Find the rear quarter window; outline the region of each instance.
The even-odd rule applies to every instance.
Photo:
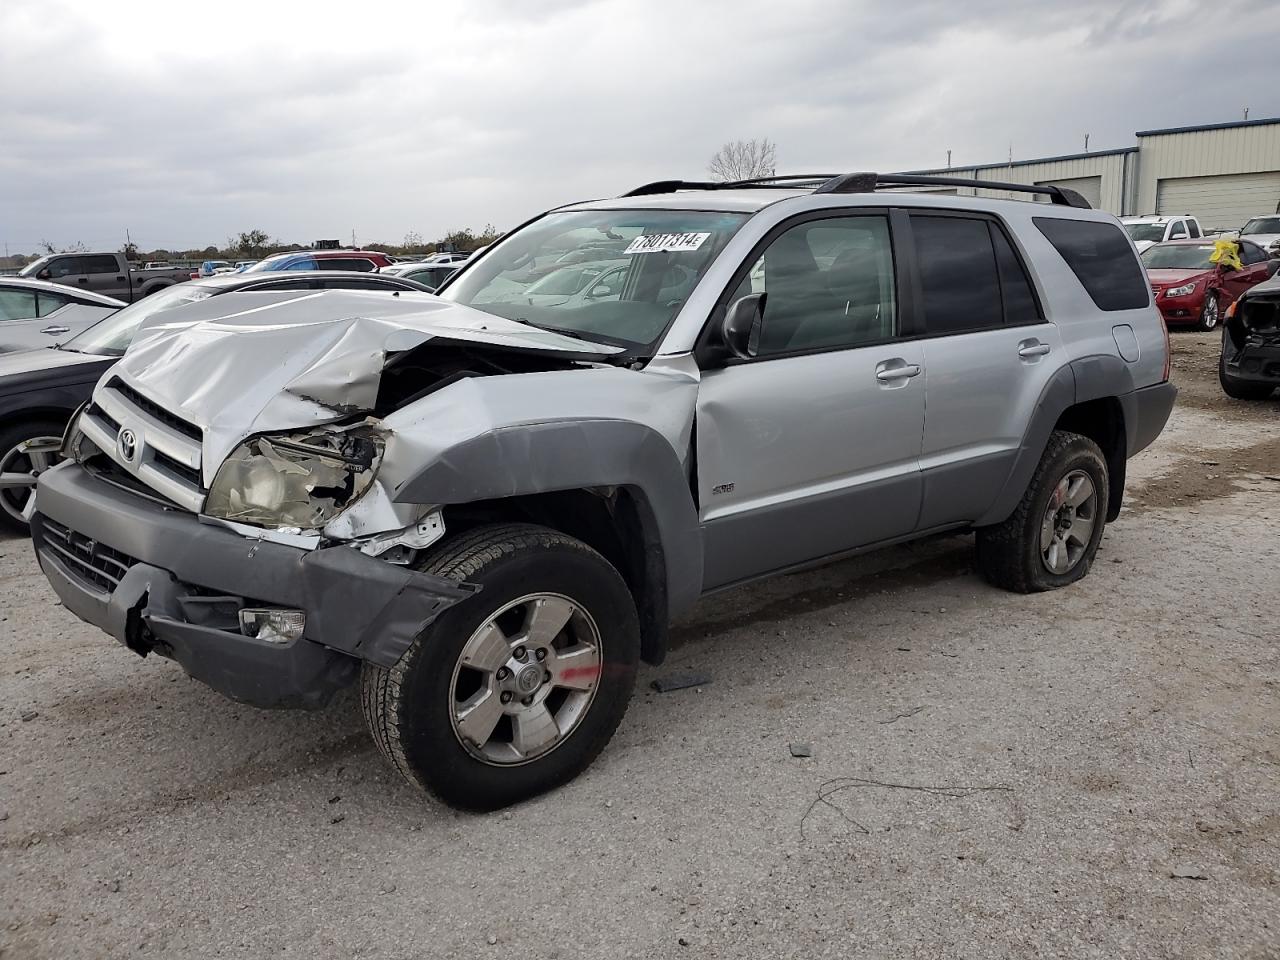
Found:
[[[1124,233],[1116,226],[1110,223],[1059,218],[1035,217],[1034,223],[1072,270],[1098,308],[1107,312],[1141,308],[1149,304],[1150,293],[1141,267]]]

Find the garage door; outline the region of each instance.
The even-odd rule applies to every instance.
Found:
[[[1101,176],[1091,176],[1093,177],[1072,178],[1037,182],[1037,185],[1046,186],[1056,186],[1068,188],[1082,195],[1094,209],[1101,209]]]
[[[1252,216],[1276,212],[1280,197],[1280,171],[1263,173],[1163,179],[1157,183],[1157,213],[1166,215],[1189,214],[1196,216],[1204,229],[1238,229]]]

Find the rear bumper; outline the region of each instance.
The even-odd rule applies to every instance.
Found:
[[[1148,387],[1139,389],[1120,398],[1124,409],[1127,445],[1127,454],[1130,458],[1147,447],[1159,436],[1169,419],[1178,391],[1172,383],[1165,382]]]
[[[78,464],[66,463],[41,475],[31,528],[37,557],[55,592],[69,610],[142,655],[151,651],[179,662],[189,674],[232,699],[264,707],[317,707],[354,678],[362,659],[387,667],[395,663],[417,634],[443,610],[474,592],[470,587],[376,560],[344,546],[305,550],[268,541],[249,539],[183,511],[166,508],[90,475]],[[305,610],[307,619],[303,638],[285,644],[245,637],[238,628],[238,610],[249,605]]]

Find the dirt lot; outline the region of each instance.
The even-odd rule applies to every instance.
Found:
[[[587,775],[556,793],[497,816],[460,815],[415,795],[375,755],[352,696],[315,715],[261,712],[227,703],[162,659],[140,660],[59,608],[22,540],[0,540],[3,664],[0,686],[0,949],[2,957],[861,957],[1280,958],[1280,480],[1280,408],[1228,401],[1215,384],[1216,338],[1175,335],[1179,408],[1159,444],[1132,463],[1131,498],[1088,579],[1066,591],[1024,598],[991,590],[970,571],[970,539],[951,537],[769,582],[709,601],[677,630],[681,646],[661,671],[650,670],[615,741]],[[694,668],[714,675],[710,686],[661,695],[646,686],[657,675]],[[812,743],[812,758],[791,757],[794,742]]]

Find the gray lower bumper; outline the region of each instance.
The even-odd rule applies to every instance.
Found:
[[[68,609],[140,653],[154,652],[178,661],[189,674],[231,698],[263,707],[318,706],[355,677],[360,660],[392,666],[418,633],[444,609],[474,592],[470,587],[382,562],[341,546],[308,551],[267,541],[251,540],[185,512],[164,507],[94,477],[77,464],[67,463],[41,475],[31,528],[37,557],[53,588]],[[274,606],[304,610],[308,618],[303,639],[278,645],[241,635],[235,615],[243,606]]]
[[[1172,383],[1165,382],[1137,390],[1120,398],[1124,407],[1127,436],[1127,454],[1130,458],[1151,444],[1163,430],[1171,414],[1178,391]]]

